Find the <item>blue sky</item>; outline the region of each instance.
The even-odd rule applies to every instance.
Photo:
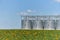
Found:
[[[33,15],[38,15],[36,14],[41,15],[59,15],[60,13],[60,0],[0,0],[0,28],[2,29],[6,28],[4,29],[10,29],[8,28],[13,29],[19,29],[21,26],[20,19],[21,21],[20,15],[21,17],[21,13],[25,15],[27,15],[28,13],[28,15],[32,14]]]

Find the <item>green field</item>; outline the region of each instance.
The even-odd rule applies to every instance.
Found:
[[[60,31],[58,30],[0,30],[0,40],[60,40]]]

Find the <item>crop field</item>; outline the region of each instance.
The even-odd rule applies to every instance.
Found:
[[[0,30],[0,40],[60,40],[60,31],[58,30]]]

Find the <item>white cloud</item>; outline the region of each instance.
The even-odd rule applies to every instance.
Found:
[[[27,9],[27,12],[31,12],[33,11],[29,9],[28,11]]]
[[[35,10],[28,9],[28,10],[17,13],[19,15],[29,15],[36,12]]]
[[[20,15],[28,15],[28,13],[26,12],[20,12]]]
[[[60,2],[60,0],[55,0],[53,1]]]

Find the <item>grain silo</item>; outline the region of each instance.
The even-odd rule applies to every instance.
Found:
[[[23,17],[22,21],[21,19],[22,29],[31,29],[44,30],[56,30],[54,29],[59,30],[60,30],[60,16],[30,16],[24,15],[26,16],[21,16]]]
[[[54,30],[55,28],[55,24],[54,26],[55,21],[53,20],[47,20],[45,21],[44,30]]]

